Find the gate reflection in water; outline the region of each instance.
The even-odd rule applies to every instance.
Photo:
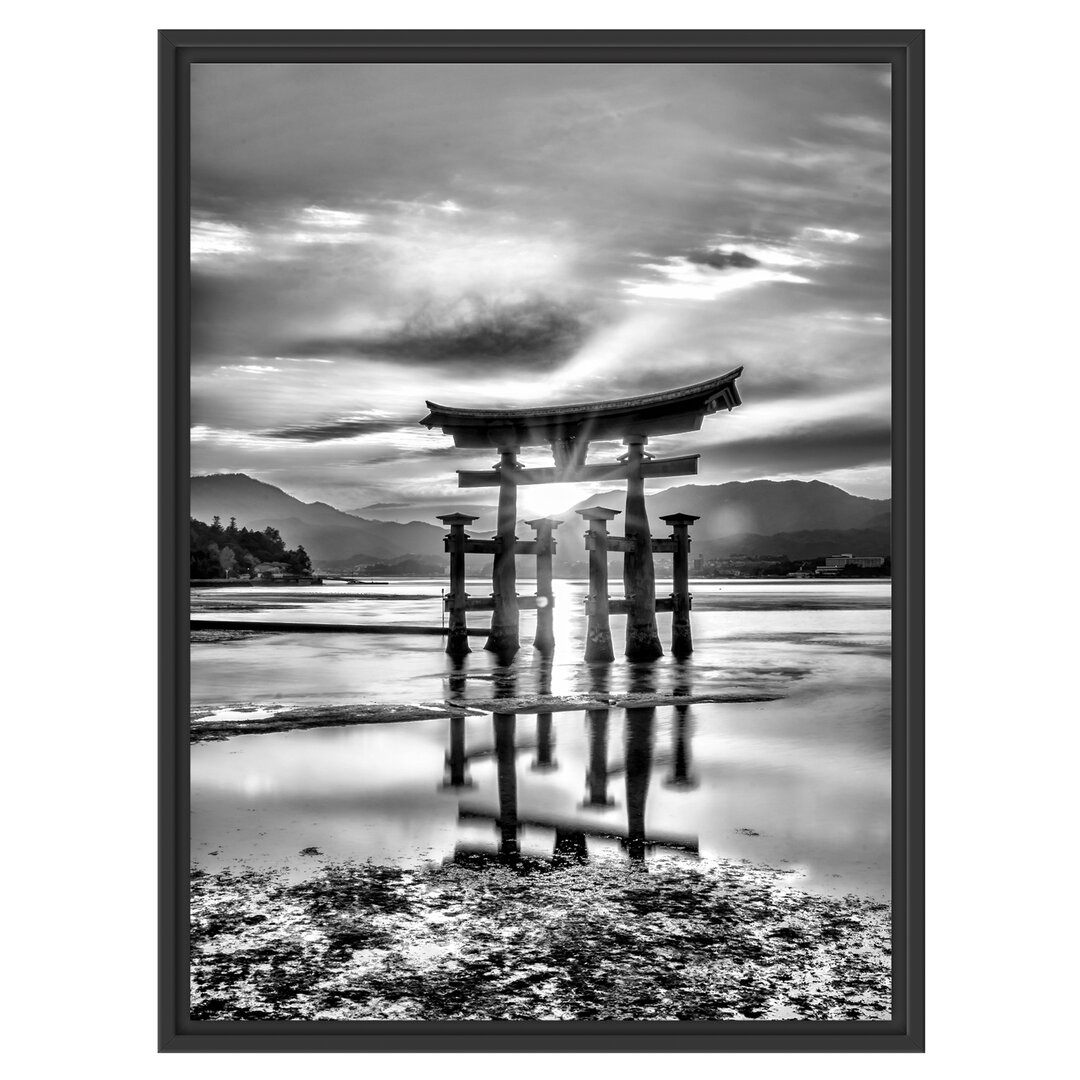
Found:
[[[471,800],[459,802],[459,821],[490,820],[495,825],[495,847],[457,842],[453,861],[470,864],[492,860],[504,865],[521,864],[520,836],[525,829],[554,834],[551,861],[562,863],[588,860],[590,837],[616,839],[632,861],[644,862],[647,850],[658,847],[697,856],[697,836],[646,831],[646,802],[653,768],[656,706],[626,709],[623,763],[608,762],[608,728],[611,709],[590,709],[586,714],[589,737],[588,765],[584,779],[584,797],[578,812],[521,815],[518,803],[518,755],[522,750],[537,749],[532,771],[553,772],[559,768],[553,757],[554,745],[552,713],[537,712],[535,743],[517,743],[517,714],[493,712],[492,719],[498,805],[492,808]],[[464,718],[452,718],[447,764],[448,775],[462,778],[459,788],[467,787],[466,771],[469,758],[492,753],[487,749],[468,751],[461,733]],[[608,795],[608,780],[619,773],[625,774],[625,825],[605,813],[606,820],[597,820],[595,813],[583,814],[580,809],[605,812],[615,809],[615,800]],[[689,729],[688,706],[680,706],[680,722],[675,725],[676,743],[672,757],[676,773],[687,770]],[[607,667],[592,667],[593,693],[601,697],[607,693]],[[501,683],[495,697],[513,697],[513,678]],[[638,687],[648,682],[648,671],[639,673]],[[543,681],[541,693],[547,693],[551,682]]]
[[[726,641],[724,668],[702,650],[681,663],[670,656],[652,664],[571,665],[524,650],[513,665],[499,666],[481,649],[456,664],[440,654],[437,673],[421,671],[429,700],[439,698],[462,708],[450,718],[244,735],[191,746],[192,858],[209,871],[242,865],[287,867],[300,877],[317,869],[318,858],[298,854],[315,847],[324,859],[409,864],[450,859],[542,860],[695,858],[728,858],[799,871],[798,886],[828,893],[851,891],[888,899],[890,851],[890,712],[887,652],[876,644],[887,627],[888,610],[818,612],[802,608],[783,616],[810,624],[780,643],[773,632]],[[772,680],[783,665],[782,694],[774,701],[736,704],[695,703],[626,708],[635,693],[692,694],[754,680]],[[582,708],[548,714],[541,708],[547,692],[584,694]],[[287,658],[292,652],[270,637],[228,647]],[[376,656],[363,664],[371,678],[386,678]],[[785,674],[799,664],[808,674],[794,679]],[[338,663],[336,651],[310,662]],[[772,608],[751,617],[773,620]]]

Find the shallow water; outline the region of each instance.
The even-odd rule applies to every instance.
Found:
[[[218,644],[200,644],[192,649],[191,701],[193,706],[239,702],[339,703],[345,701],[430,701],[463,693],[466,698],[490,698],[509,673],[517,693],[565,694],[592,690],[590,669],[583,665],[585,582],[555,581],[554,629],[557,646],[549,671],[531,647],[536,613],[521,612],[521,650],[508,674],[483,647],[484,638],[471,638],[473,651],[464,667],[466,689],[456,691],[448,685],[453,674],[437,637],[396,635],[276,634]],[[610,690],[659,689],[707,692],[718,685],[754,683],[765,689],[812,672],[844,679],[845,657],[861,654],[889,656],[890,587],[888,582],[745,583],[705,579],[692,582],[695,654],[685,665],[674,665],[668,657],[654,665],[629,665],[619,660],[609,668]],[[441,625],[440,580],[404,579],[381,586],[210,589],[192,591],[193,615],[228,619],[254,627],[260,620],[347,624],[363,623]],[[657,615],[661,641],[670,641],[670,614]],[[624,617],[612,616],[612,635],[618,654]],[[487,595],[489,581],[469,580],[471,595]],[[397,596],[410,593],[417,599],[365,599],[379,590]],[[486,626],[487,613],[472,613],[471,625]],[[657,580],[657,595],[669,593],[671,581]],[[521,595],[532,593],[532,582],[518,581]]]
[[[546,717],[496,715],[248,735],[192,746],[192,856],[209,870],[244,862],[310,871],[324,858],[399,862],[523,855],[550,858],[556,848],[592,858],[732,858],[800,870],[799,887],[888,897],[890,849],[889,583],[885,582],[739,583],[712,579],[693,583],[695,653],[691,660],[590,668],[582,664],[584,583],[560,581],[556,584],[556,656],[548,665],[530,648],[533,613],[522,613],[523,647],[512,665],[501,668],[475,637],[471,655],[455,665],[443,654],[441,638],[397,635],[276,634],[192,648],[192,706],[228,703],[477,700],[537,693],[660,691],[695,694],[731,689],[773,694],[777,701],[564,712]],[[254,621],[260,618],[439,624],[439,582],[413,579],[378,587],[206,590],[192,596],[196,612]],[[357,599],[381,589],[407,600]],[[613,637],[618,652],[623,619],[613,616]],[[670,616],[658,616],[662,640],[667,640]],[[475,582],[469,591],[483,595],[487,583]]]

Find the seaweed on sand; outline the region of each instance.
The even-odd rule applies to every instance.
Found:
[[[778,870],[731,863],[710,867],[672,863],[645,868],[599,862],[569,867],[529,865],[529,872],[503,867],[430,866],[414,869],[351,863],[326,865],[313,877],[296,884],[279,871],[247,871],[192,874],[192,1019],[682,1019],[888,1019],[890,1005],[889,908],[864,898],[816,896],[789,888]]]

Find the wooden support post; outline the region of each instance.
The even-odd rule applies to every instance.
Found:
[[[551,713],[542,713],[537,715],[537,738],[536,757],[531,765],[531,771],[543,773],[554,771],[559,767],[554,756],[555,743],[553,725],[553,717]]]
[[[609,710],[605,709],[587,710],[586,717],[588,736],[588,762],[586,774],[586,795],[582,806],[601,807],[613,806],[614,800],[608,795],[608,744]]]
[[[582,807],[608,807],[614,805],[614,800],[608,795],[608,735],[610,711],[605,708],[585,711],[588,737],[588,760],[586,772],[586,790]],[[607,699],[610,693],[610,668],[606,666],[593,666],[589,670],[590,694],[598,699]]]
[[[624,523],[624,532],[627,539],[633,541],[633,550],[624,554],[624,594],[630,605],[626,627],[625,657],[633,661],[650,661],[663,654],[656,623],[655,600],[655,575],[650,530],[645,503],[643,467],[646,461],[644,447],[648,438],[643,435],[630,435],[623,440],[629,447],[626,457],[627,475],[626,516]]]
[[[554,650],[553,617],[552,558],[556,550],[556,544],[551,533],[563,522],[550,518],[541,518],[525,522],[536,531],[536,632],[533,646],[545,656],[550,655]]]
[[[499,808],[499,855],[501,860],[515,862],[519,857],[515,735],[516,719],[515,714],[504,714],[494,713],[493,717]]]
[[[458,704],[463,703],[467,687],[467,678],[465,667],[464,658],[455,658],[447,675],[447,689],[446,700],[447,704]]]
[[[485,649],[494,652],[501,659],[510,660],[519,649],[519,617],[516,590],[515,536],[517,505],[517,485],[512,476],[518,468],[516,447],[502,447],[498,469],[500,478],[497,529],[498,550],[494,553],[492,576],[494,607],[489,634]]]
[[[587,835],[583,832],[578,830],[557,827],[555,831],[555,839],[552,862],[556,865],[564,865],[568,863],[584,863],[588,861]]]
[[[468,773],[468,761],[465,744],[465,715],[455,715],[450,718],[450,736],[449,749],[445,759],[446,771],[443,787],[457,789],[474,787]]]
[[[699,518],[694,515],[676,513],[662,516],[663,521],[672,527],[674,546],[673,562],[672,655],[678,658],[690,655],[693,651],[690,616],[689,565],[689,555],[690,541],[688,527]]]
[[[697,778],[693,775],[690,745],[691,723],[689,716],[690,705],[675,706],[674,745],[671,774],[664,782],[664,786],[678,790],[691,790],[698,786]]]
[[[460,657],[470,652],[466,617],[467,605],[467,594],[465,590],[465,552],[467,537],[465,531],[466,526],[478,519],[474,516],[457,513],[439,516],[439,520],[451,529],[444,542],[444,549],[450,553],[450,589],[445,602],[448,610],[449,622],[446,653],[453,657]]]
[[[554,771],[559,767],[554,755],[555,744],[554,725],[552,712],[538,712],[536,719],[536,731],[537,737],[536,756],[531,766],[531,771],[543,773]],[[536,683],[536,690],[539,697],[550,696],[551,686],[552,664],[550,654],[543,654],[540,660]],[[538,616],[542,609],[538,608]]]
[[[646,799],[649,785],[652,763],[653,733],[656,709],[650,707],[626,710],[625,746],[627,817],[627,830],[626,849],[631,860],[644,861],[647,842],[645,819]]]
[[[590,525],[587,535],[589,539],[589,595],[587,603],[587,634],[584,658],[586,662],[606,663],[614,660],[610,628],[608,585],[607,521],[613,519],[620,512],[602,507],[590,507],[577,511]]]

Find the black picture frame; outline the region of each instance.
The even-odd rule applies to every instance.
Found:
[[[263,1052],[750,1052],[918,1052],[924,1049],[924,449],[924,32],[919,30],[597,31],[354,31],[159,30],[159,603],[159,1047],[160,1051]],[[189,660],[187,647],[189,450],[189,67],[192,63],[341,62],[565,62],[874,62],[891,64],[893,76],[893,520],[893,766],[893,1012],[890,1021],[742,1021],[642,1022],[534,1021],[193,1021],[188,1018],[188,736]]]

